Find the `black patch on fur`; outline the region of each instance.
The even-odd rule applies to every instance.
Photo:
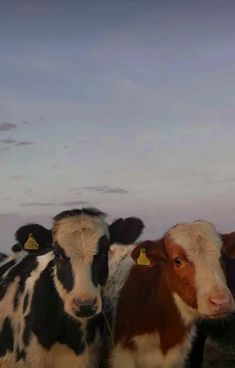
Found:
[[[68,292],[72,290],[74,284],[74,280],[73,273],[69,257],[67,257],[63,249],[56,242],[54,251],[55,257],[55,261],[57,276],[58,280],[60,281],[63,286]]]
[[[201,328],[197,328],[197,332],[192,342],[192,348],[190,353],[188,357],[188,363],[187,367],[190,368],[202,368],[203,366],[203,362],[204,348],[207,336],[204,332],[199,329]],[[200,326],[200,323],[197,325]]]
[[[108,275],[108,260],[109,242],[107,236],[103,235],[99,240],[98,247],[98,253],[93,257],[93,261],[91,269],[91,276],[93,284],[97,287],[99,285],[103,285],[106,283]]]
[[[27,292],[24,298],[23,307],[23,312],[24,314],[26,310],[28,305],[29,300],[29,296],[28,292]]]
[[[15,260],[12,260],[8,262],[1,266],[0,264],[0,277],[7,271],[12,267],[13,267],[16,262]],[[1,280],[0,283],[1,285]]]
[[[74,320],[66,314],[63,314],[61,320],[60,333],[58,337],[58,341],[62,344],[66,344],[68,346],[74,351],[76,355],[80,355],[84,352],[86,347],[85,336],[81,326],[80,322]]]
[[[59,342],[68,346],[78,355],[82,353],[85,349],[85,339],[80,322],[73,319],[64,312],[63,303],[59,297],[54,285],[52,274],[53,261],[51,261],[45,270],[41,273],[40,277],[35,284],[30,313],[26,318],[26,325],[24,333],[24,341],[27,346],[31,331],[36,335],[40,344],[45,348],[49,350],[53,345],[54,343]]]
[[[22,271],[21,273],[20,271],[20,280],[15,294],[14,301],[14,310],[16,310],[18,306],[20,297],[23,293],[25,289],[25,285],[26,281],[29,277],[32,271],[36,269],[38,265],[38,261],[37,261],[36,257],[28,256],[26,256],[21,262],[23,266]]]
[[[110,239],[110,244],[112,244],[116,242],[122,244],[130,244],[136,241],[136,240],[141,234],[144,228],[144,225],[142,221],[138,218],[132,217],[130,217],[125,219],[121,218],[112,223],[109,227]]]
[[[56,222],[66,218],[69,217],[79,216],[84,214],[92,217],[104,217],[106,216],[105,213],[95,208],[84,208],[80,209],[77,209],[67,210],[60,213],[56,215],[53,219]]]
[[[98,331],[101,335],[102,337],[105,325],[103,324],[105,323],[104,318],[102,314],[99,314],[89,319],[87,324],[86,331],[86,340],[88,345],[92,344],[94,342],[96,335],[96,334]]]
[[[4,320],[2,328],[0,332],[0,356],[4,356],[7,352],[8,351],[12,352],[13,350],[13,330],[11,325],[11,321],[9,317],[8,317]]]
[[[32,316],[33,318],[31,311],[24,319],[25,324],[23,334],[23,342],[26,347],[29,345],[31,336],[32,334]]]
[[[190,368],[202,368],[203,366],[204,349],[206,340],[208,337],[222,348],[235,348],[235,337],[234,333],[235,327],[235,314],[234,312],[221,319],[215,320],[212,319],[202,320],[197,324],[197,333],[192,345],[192,349],[189,356]]]
[[[39,245],[39,250],[50,248],[52,245],[52,232],[44,227],[38,224],[29,224],[24,226],[23,226],[18,229],[15,234],[15,237],[21,249],[24,249],[24,245],[28,239],[30,232]],[[38,250],[27,250],[27,252],[31,253],[35,253],[35,251],[37,252]]]
[[[26,356],[25,350],[20,350],[18,346],[17,345],[16,354],[16,360],[17,362],[21,360],[24,360],[25,362]]]
[[[29,344],[32,331],[35,333],[38,338],[40,343],[45,347],[51,347],[44,341],[51,340],[51,333],[53,336],[56,327],[56,323],[55,318],[58,307],[57,305],[59,301],[53,284],[52,275],[52,268],[53,262],[51,261],[46,268],[41,274],[39,278],[36,282],[34,287],[30,311],[25,318],[25,327],[23,335],[23,340],[26,347]]]
[[[18,299],[21,293],[24,289],[26,280],[34,269],[36,268],[38,263],[37,262],[36,258],[28,255],[26,257],[22,259],[22,260],[9,270],[8,274],[3,278],[0,281],[0,300],[4,297],[8,287],[15,280],[18,275],[20,279],[18,287],[16,293],[14,303],[15,308],[18,304]],[[2,269],[2,267],[1,266],[0,269],[0,273]]]

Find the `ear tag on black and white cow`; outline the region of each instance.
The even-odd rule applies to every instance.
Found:
[[[140,251],[139,257],[137,259],[137,265],[144,266],[150,266],[151,264],[150,260],[149,259],[146,254],[146,250],[145,248],[141,248]]]
[[[27,250],[37,250],[39,249],[39,245],[33,236],[33,235],[34,234],[30,233],[27,240],[24,245],[24,249]]]

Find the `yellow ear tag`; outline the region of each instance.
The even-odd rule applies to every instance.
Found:
[[[137,260],[137,265],[145,266],[149,266],[151,265],[150,261],[146,255],[146,250],[145,248],[141,248],[140,250],[140,254]]]
[[[39,245],[33,236],[33,235],[34,234],[30,233],[28,238],[24,245],[24,249],[27,250],[37,250],[39,249]]]

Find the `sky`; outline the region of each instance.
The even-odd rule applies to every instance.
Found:
[[[90,206],[98,208],[108,213],[108,220],[134,215],[143,218],[146,227],[142,238],[158,238],[170,227],[180,222],[204,219],[213,222],[221,233],[235,230],[235,2],[231,0],[114,0],[42,0],[38,1],[0,0],[0,250],[5,251],[14,243],[14,234],[18,227],[29,222],[37,222],[50,228],[54,216],[62,210]]]

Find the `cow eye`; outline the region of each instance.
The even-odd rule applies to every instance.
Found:
[[[174,259],[174,264],[178,267],[179,267],[185,262],[180,258],[178,257]]]

